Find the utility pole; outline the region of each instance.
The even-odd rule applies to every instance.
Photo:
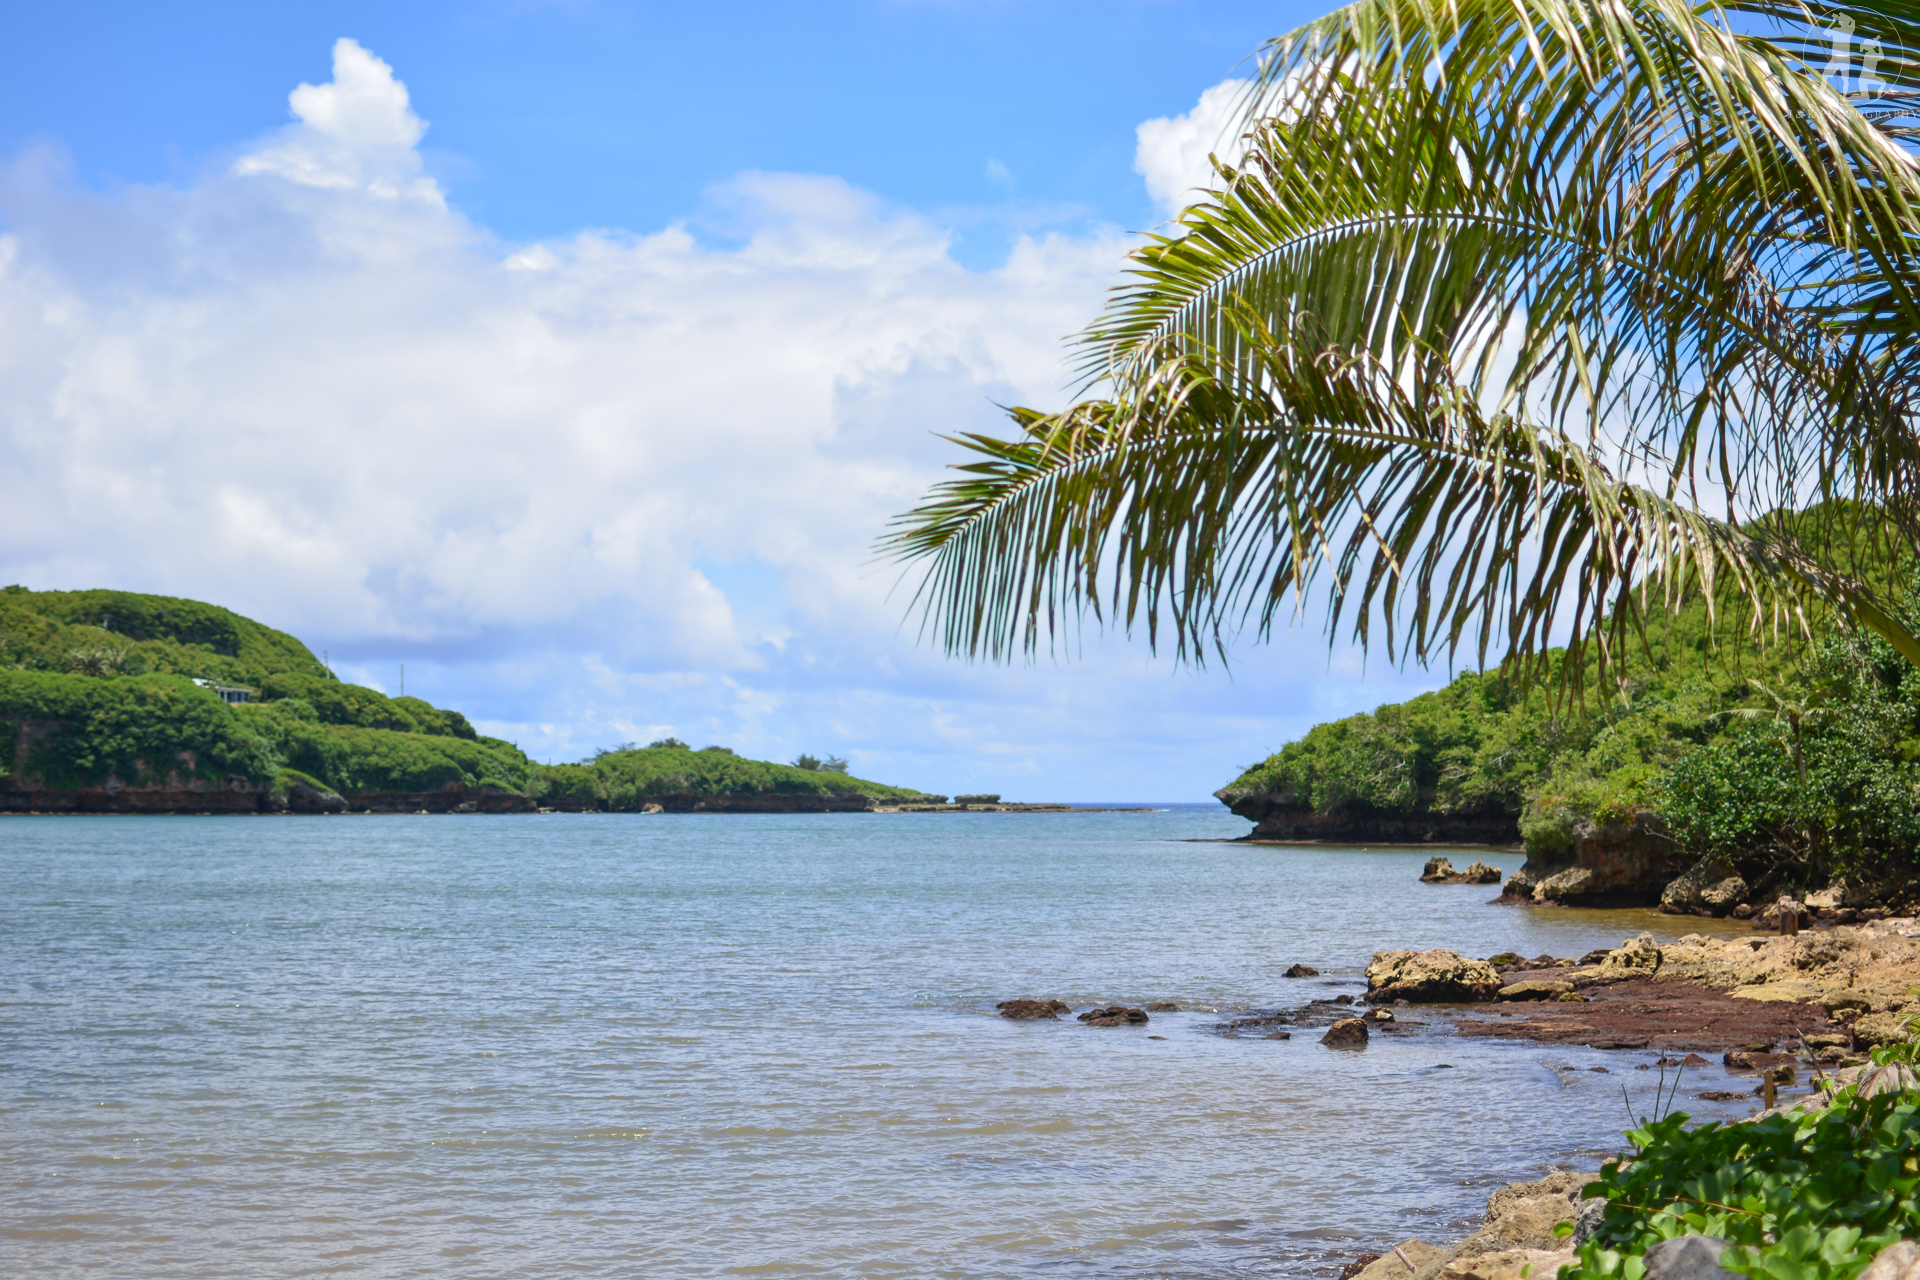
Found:
[[[400,692],[399,696],[405,697],[404,671],[404,664],[400,664]]]

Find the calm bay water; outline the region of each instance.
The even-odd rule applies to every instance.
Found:
[[[1157,1014],[1145,1029],[1004,1021],[993,1002],[1027,994],[1085,1003],[1169,999],[1231,1012],[1362,990],[1361,971],[1374,949],[1407,946],[1575,955],[1647,928],[1666,938],[1699,923],[1628,912],[1529,911],[1485,905],[1493,890],[1419,885],[1422,851],[1306,850],[1208,842],[1248,825],[1212,808],[1145,814],[0,819],[0,1274],[27,1276],[491,1276],[1226,1277],[1330,1274],[1363,1246],[1457,1234],[1479,1216],[1489,1185],[1600,1159],[1653,1085],[1638,1056],[1457,1039],[1444,1018],[1356,1053],[1214,1033],[1222,1013]],[[1320,980],[1282,979],[1296,960],[1321,968]]]

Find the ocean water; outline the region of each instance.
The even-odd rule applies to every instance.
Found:
[[[1575,955],[1647,928],[1666,938],[1700,923],[1629,912],[1532,911],[1486,905],[1491,889],[1419,885],[1424,851],[1296,849],[1220,842],[1248,825],[1213,807],[1138,814],[0,819],[0,1274],[11,1276],[737,1276],[1181,1278],[1330,1275],[1356,1253],[1413,1235],[1445,1240],[1477,1222],[1489,1187],[1561,1165],[1595,1168],[1654,1089],[1638,1055],[1455,1038],[1447,1014],[1356,1052],[1218,1033],[1227,1015],[1360,990],[1372,951],[1400,946]],[[1003,1021],[992,1004],[1015,996],[1188,1005],[1139,1029]],[[1319,967],[1320,979],[1283,979],[1294,961]]]

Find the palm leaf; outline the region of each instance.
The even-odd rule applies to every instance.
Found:
[[[927,565],[916,602],[948,650],[1004,657],[1054,639],[1083,614],[1134,626],[1200,660],[1242,626],[1268,631],[1286,602],[1326,589],[1332,626],[1421,662],[1462,652],[1541,660],[1553,636],[1572,635],[1571,665],[1616,657],[1645,608],[1690,595],[1745,600],[1749,624],[1804,623],[1813,606],[1878,629],[1919,664],[1920,644],[1860,580],[1830,570],[1787,511],[1818,502],[1827,536],[1914,545],[1913,334],[1920,334],[1920,175],[1897,135],[1806,68],[1811,37],[1735,31],[1726,12],[1663,0],[1591,4],[1560,0],[1364,0],[1269,47],[1252,100],[1275,108],[1250,126],[1246,161],[1220,170],[1221,188],[1134,254],[1129,278],[1082,341],[1083,374],[1106,393],[1056,416],[1016,410],[1020,437],[960,439],[979,459],[896,524],[883,549]],[[1784,6],[1752,4],[1742,20],[1791,18]],[[1890,31],[1906,20],[1888,6],[1869,15]]]

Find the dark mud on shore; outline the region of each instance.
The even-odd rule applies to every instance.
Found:
[[[1687,978],[1633,978],[1581,989],[1582,1002],[1527,1002],[1478,1007],[1460,1018],[1457,1029],[1462,1036],[1511,1039],[1603,1049],[1653,1049],[1716,1054],[1755,1045],[1798,1044],[1803,1036],[1834,1033],[1837,1027],[1818,1003],[1740,999]],[[1572,971],[1547,969],[1525,975],[1533,979],[1566,981]]]

